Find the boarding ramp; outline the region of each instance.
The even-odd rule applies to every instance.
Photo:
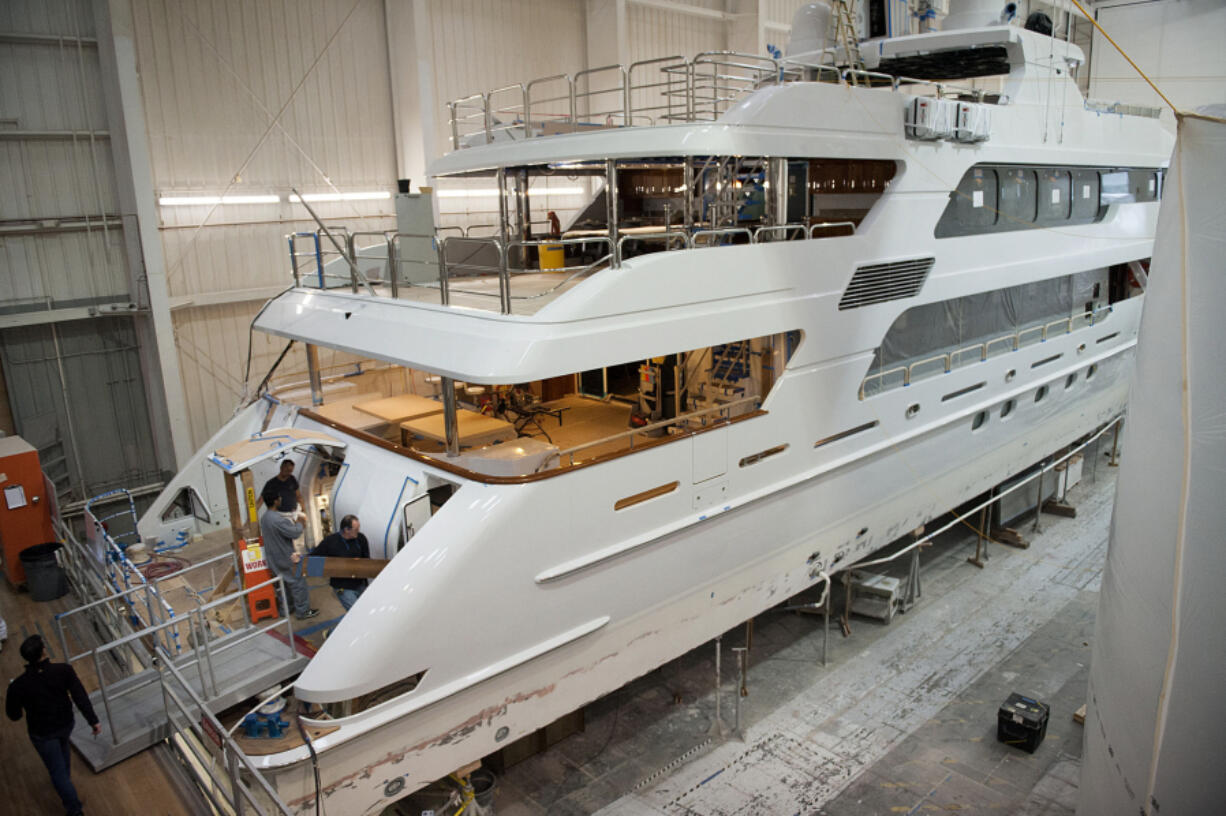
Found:
[[[87,723],[79,719],[71,740],[96,772],[105,769],[172,735],[163,690],[163,675],[173,667],[208,712],[219,712],[301,673],[311,654],[294,635],[292,619],[286,616],[256,626],[249,618],[247,596],[271,588],[280,599],[282,609],[290,609],[280,577],[230,593],[219,589],[208,594],[191,590],[193,578],[198,586],[224,588],[230,584],[237,567],[233,550],[150,580],[126,557],[125,549],[99,524],[100,538],[85,545],[61,524],[63,563],[80,597],[96,599],[56,616],[55,627],[62,658],[76,669],[88,686],[97,685],[89,697],[103,725],[103,733],[94,738]]]

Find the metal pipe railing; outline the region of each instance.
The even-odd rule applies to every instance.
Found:
[[[172,728],[177,734],[189,730],[199,745],[211,740],[221,752],[230,789],[219,789],[235,813],[242,814],[245,806],[250,806],[261,816],[268,812],[243,780],[253,780],[266,799],[264,803],[272,806],[281,816],[292,816],[291,812],[259,770],[244,753],[225,728],[165,654],[158,665],[168,723],[175,726],[172,705],[182,717],[183,725]],[[177,748],[186,745],[198,761],[192,764],[206,769],[215,782],[221,781],[212,774],[212,756],[201,756],[191,741],[181,738],[170,742]],[[190,707],[184,701],[172,683],[190,700]],[[207,721],[210,733],[206,735],[203,726]]]
[[[1074,326],[1076,320],[1088,321],[1081,328],[1088,328],[1098,324],[1098,315],[1109,316],[1113,311],[1113,306],[1108,305],[1087,313],[1083,313],[1037,326],[1030,327],[980,343],[967,346],[957,350],[932,356],[907,364],[870,374],[863,379],[859,391],[861,401],[866,398],[870,384],[876,382],[878,386],[874,393],[889,390],[885,383],[886,378],[899,373],[903,374],[901,386],[909,386],[917,376],[916,370],[933,362],[942,362],[942,370],[938,373],[950,373],[954,366],[954,358],[968,352],[977,352],[979,362],[988,360],[992,355],[992,346],[1005,344],[1008,350],[1017,351],[1025,344],[1022,338],[1037,334],[1037,342],[1045,342],[1048,337],[1048,330],[1053,327],[1065,327],[1059,334],[1070,334],[1077,330]]]
[[[1103,436],[1108,430],[1122,422],[1124,417],[1122,415],[1110,420],[1101,428],[1079,445],[1058,458],[1042,464],[1037,472],[1000,492],[992,491],[988,499],[967,510],[963,516],[951,510],[954,519],[946,524],[916,540],[898,551],[888,556],[847,565],[846,570],[859,569],[888,563],[926,543],[960,523],[970,518],[972,514],[998,501],[1003,497],[1019,489],[1073,457],[1090,444]],[[1042,499],[1036,512],[1041,512]]]
[[[556,74],[468,96],[447,103],[453,148],[460,149],[466,137],[481,134],[488,145],[499,132],[520,128],[520,122],[494,122],[494,113],[520,113],[525,139],[544,134],[533,128],[532,111],[564,103],[567,112],[550,111],[549,115],[563,119],[574,129],[580,125],[579,107],[585,103],[590,107],[582,113],[596,125],[619,124],[626,127],[639,122],[691,122],[716,119],[743,95],[768,84],[817,81],[872,88],[875,82],[890,92],[899,92],[903,86],[929,86],[938,98],[950,95],[968,96],[984,102],[985,91],[933,81],[794,59],[723,50],[702,52],[688,60],[678,55],[638,61],[625,66],[611,65],[582,70],[574,74]],[[592,77],[616,72],[616,78],[607,88],[591,89]],[[519,103],[499,106],[492,101],[494,96],[519,91]],[[644,82],[635,76],[654,66],[662,78]],[[533,98],[533,92],[544,86],[561,86],[550,96]],[[617,101],[592,108],[596,97],[612,97]]]

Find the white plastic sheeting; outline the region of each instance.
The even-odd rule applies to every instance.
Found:
[[[1135,379],[1124,438],[1126,457],[1120,473],[1091,665],[1079,815],[1223,813],[1226,806],[1226,778],[1220,767],[1226,752],[1226,439],[1226,379],[1222,375],[1226,338],[1222,310],[1226,300],[1226,120],[1181,114],[1177,142],[1160,215],[1149,288],[1140,332]]]

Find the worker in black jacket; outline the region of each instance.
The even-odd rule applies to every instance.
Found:
[[[82,813],[82,805],[70,778],[71,754],[69,739],[74,727],[73,702],[91,726],[95,737],[102,731],[85,689],[69,664],[52,663],[45,657],[42,637],[33,634],[21,644],[19,651],[27,665],[24,673],[10,682],[6,698],[6,714],[12,721],[18,721],[24,712],[30,739],[50,773],[53,784],[68,814],[72,816]]]
[[[370,558],[368,539],[360,531],[360,520],[354,515],[350,514],[342,518],[339,531],[328,536],[315,548],[309,554],[313,556],[359,558]],[[360,578],[332,577],[329,584],[346,612],[350,609],[367,586],[367,580]]]

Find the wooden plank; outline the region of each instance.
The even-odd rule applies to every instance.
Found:
[[[1057,500],[1053,498],[1045,501],[1042,507],[1043,512],[1050,514],[1068,518],[1076,518],[1076,507]]]
[[[232,583],[235,577],[235,569],[232,563],[223,575],[221,579],[208,596],[208,601],[210,602],[228,593],[230,584]]]
[[[381,559],[309,556],[300,562],[299,572],[309,577],[364,578],[375,578],[389,562]]]

